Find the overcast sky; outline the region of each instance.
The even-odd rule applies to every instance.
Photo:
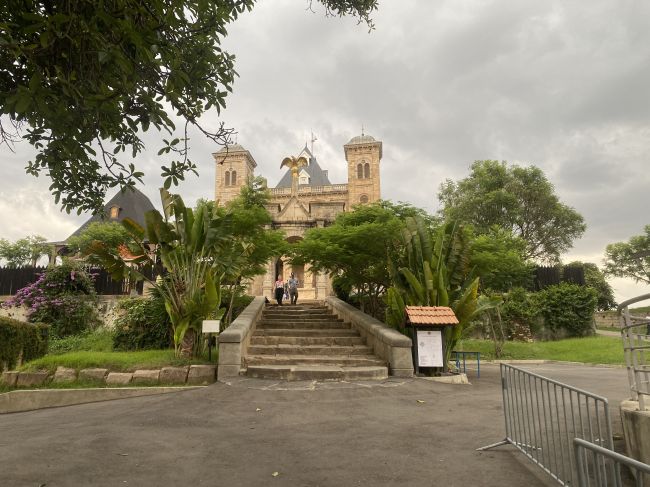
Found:
[[[362,130],[383,142],[382,195],[386,199],[406,201],[433,212],[438,209],[437,190],[444,178],[462,179],[475,159],[497,159],[542,168],[562,201],[584,215],[589,229],[564,260],[580,259],[601,264],[605,246],[641,233],[644,225],[649,223],[650,185],[650,28],[650,2],[639,0],[488,1],[470,0],[382,0],[374,18],[376,29],[370,33],[354,19],[325,18],[322,11],[308,12],[305,0],[260,0],[258,5],[232,25],[225,46],[237,56],[236,67],[240,75],[221,118],[211,113],[203,121],[214,129],[221,120],[238,131],[237,141],[253,153],[259,172],[274,186],[281,177],[280,160],[298,153],[314,130],[316,156],[334,184],[347,182],[343,145]],[[34,153],[22,142],[13,154],[0,147],[4,176],[0,187],[1,237],[12,239],[36,233],[53,240],[63,240],[89,217],[61,214],[47,190],[48,181],[24,175],[24,166]],[[214,163],[210,154],[218,149],[196,134],[192,138],[192,157],[199,166],[200,177],[191,177],[179,190],[189,204],[201,197],[213,198]],[[157,134],[147,134],[148,151],[137,160],[146,173],[146,184],[140,188],[158,205],[157,189],[160,185]],[[650,291],[625,280],[612,280],[619,301]]]

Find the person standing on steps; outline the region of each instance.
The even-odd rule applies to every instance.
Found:
[[[289,295],[291,300],[291,304],[293,305],[297,304],[298,292],[298,287],[299,283],[298,279],[294,276],[294,273],[291,273],[291,277],[288,281]]]
[[[284,293],[284,283],[282,278],[279,274],[275,283],[275,298],[279,306],[282,306],[282,302]]]

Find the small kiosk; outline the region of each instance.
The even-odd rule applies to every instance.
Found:
[[[413,360],[416,375],[420,372],[420,368],[430,369],[434,372],[446,372],[446,367],[444,363],[445,349],[443,332],[446,327],[458,325],[459,321],[450,307],[436,307],[406,306],[405,326],[411,329]]]

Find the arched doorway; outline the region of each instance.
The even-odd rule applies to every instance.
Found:
[[[278,258],[275,265],[275,272],[273,277],[275,281],[279,276],[284,278],[284,263],[282,259],[283,258]]]

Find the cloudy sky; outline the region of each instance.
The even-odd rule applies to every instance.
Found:
[[[406,201],[433,212],[437,210],[437,189],[442,180],[465,178],[472,160],[495,159],[542,167],[561,199],[584,215],[589,228],[564,260],[580,259],[601,264],[605,245],[640,233],[649,222],[650,184],[650,29],[650,2],[629,0],[550,0],[543,2],[532,0],[383,0],[374,18],[376,29],[370,33],[354,19],[325,18],[322,11],[308,12],[305,0],[260,0],[258,5],[232,25],[225,45],[237,58],[238,81],[221,118],[208,114],[203,122],[214,129],[221,120],[238,131],[237,141],[253,152],[259,171],[273,186],[280,178],[279,163],[286,155],[297,154],[314,131],[316,155],[334,183],[344,183],[347,174],[342,145],[362,130],[383,141],[382,192],[384,198]],[[2,146],[3,180],[0,189],[0,209],[4,223],[0,236],[11,239],[37,233],[53,240],[65,239],[87,216],[61,214],[47,191],[47,181],[26,176],[23,167],[33,154],[25,142],[13,154]],[[213,197],[214,164],[210,154],[218,149],[196,134],[192,138],[192,155],[201,173],[180,186],[180,192],[189,204],[201,197]],[[148,134],[148,151],[137,160],[147,174],[143,190],[155,203],[160,182],[157,134]],[[625,280],[612,280],[619,301],[650,290]]]

